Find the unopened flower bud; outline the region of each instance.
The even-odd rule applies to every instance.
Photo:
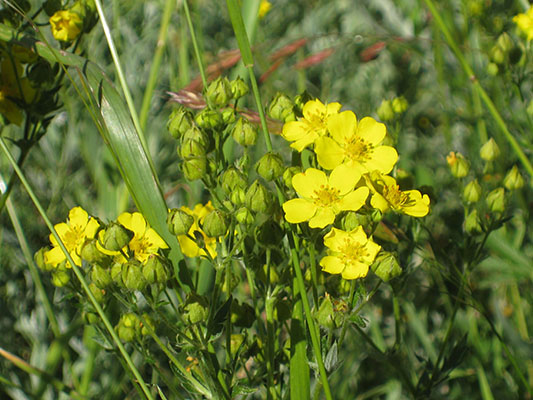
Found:
[[[131,259],[122,265],[121,276],[124,285],[127,289],[131,290],[135,290],[142,291],[146,287],[147,283],[142,273],[141,264],[137,259]]]
[[[113,282],[111,277],[110,270],[102,267],[98,264],[92,264],[90,276],[93,283],[99,288],[103,289],[109,286]]]
[[[251,225],[254,221],[254,217],[252,213],[245,207],[241,207],[235,214],[235,217],[237,221],[241,224],[246,225]]]
[[[89,239],[85,241],[81,250],[81,258],[91,263],[105,261],[106,255],[99,251],[97,245],[97,239]]]
[[[306,103],[315,99],[306,91],[304,91],[300,94],[295,96],[294,99],[294,111],[300,115],[301,115],[304,107]],[[283,122],[287,122],[295,120],[295,116],[293,119],[286,120]]]
[[[221,111],[222,118],[225,125],[229,125],[235,122],[236,121],[235,110],[231,108],[226,108]]]
[[[476,234],[482,232],[482,228],[480,222],[477,212],[477,210],[474,210],[468,214],[465,220],[464,224],[464,228],[467,233],[472,234]]]
[[[209,84],[206,91],[206,97],[211,104],[213,106],[217,108],[223,107],[227,105],[232,96],[231,87],[229,80],[225,77],[219,77]]]
[[[183,159],[194,157],[202,157],[206,155],[206,148],[199,142],[190,138],[189,140],[183,141],[177,148],[178,155]]]
[[[223,212],[217,209],[215,209],[205,216],[203,223],[202,228],[205,234],[209,237],[218,237],[223,236],[227,233],[228,227],[228,219],[227,215]]]
[[[184,235],[188,233],[191,227],[194,222],[194,217],[185,211],[180,209],[171,209],[167,216],[167,225],[169,230],[172,234],[177,236]]]
[[[170,277],[170,268],[168,264],[167,260],[156,254],[151,254],[142,266],[142,273],[145,279],[148,284],[161,283],[166,283]]]
[[[138,334],[139,326],[140,326],[140,322],[137,316],[133,313],[129,313],[122,315],[115,329],[117,332],[120,339],[126,342],[130,342],[134,340]]]
[[[119,251],[128,244],[135,234],[120,224],[115,222],[111,222],[107,227],[103,233],[99,235],[100,245],[105,249],[111,251]]]
[[[208,153],[211,144],[209,138],[206,133],[196,126],[192,126],[192,127],[185,131],[181,139],[182,144],[190,140],[198,143],[203,146],[203,147]],[[181,151],[179,149],[177,153],[181,155]]]
[[[302,172],[301,168],[296,166],[292,166],[288,168],[283,172],[283,181],[286,186],[290,189],[293,189],[292,180],[293,176],[297,174]]]
[[[274,98],[270,104],[268,108],[268,115],[273,118],[285,122],[294,121],[296,118],[294,111],[294,104],[289,97],[282,93],[278,93]]]
[[[461,153],[450,152],[446,159],[451,171],[452,175],[457,178],[463,178],[468,174],[470,165],[468,161],[465,159]]]
[[[273,203],[271,194],[267,188],[257,180],[249,187],[246,193],[246,206],[251,210],[255,212],[259,212],[268,213]]]
[[[250,163],[251,161],[248,152],[245,152],[240,158],[235,161],[235,165],[237,169],[244,171],[248,171],[249,169]]]
[[[482,193],[482,189],[480,185],[477,180],[478,179],[474,179],[466,185],[463,191],[463,197],[466,203],[473,203],[477,202],[480,198]]]
[[[207,169],[207,158],[199,156],[197,157],[193,157],[185,159],[182,164],[182,170],[184,175],[187,180],[192,181],[203,178],[205,176]]]
[[[206,320],[209,314],[208,303],[204,297],[199,296],[195,294],[191,294],[187,299],[184,307],[183,308],[183,316],[184,320],[191,324],[195,324]]]
[[[405,112],[406,111],[408,107],[408,103],[406,99],[402,96],[401,97],[395,98],[392,101],[392,108],[395,114],[401,114]]]
[[[344,214],[341,220],[341,226],[344,231],[350,231],[356,228],[361,225],[369,225],[371,222],[367,214],[360,214],[353,211],[349,211]]]
[[[230,193],[237,189],[245,189],[247,186],[247,180],[245,175],[234,167],[228,167],[223,174],[221,180],[221,184],[224,191],[229,194]]]
[[[66,285],[70,280],[70,274],[68,270],[64,269],[57,269],[52,271],[52,284],[57,287],[62,287]]]
[[[524,180],[518,169],[516,165],[515,164],[505,177],[503,183],[505,188],[509,190],[514,190],[522,188],[524,185]]]
[[[230,81],[231,91],[233,100],[234,99],[239,99],[239,98],[244,96],[245,95],[249,92],[249,88],[247,84],[239,77],[234,80]]]
[[[237,353],[244,341],[245,337],[243,334],[232,334],[230,338],[230,352],[234,357]]]
[[[219,128],[223,125],[223,121],[222,116],[219,112],[206,108],[201,111],[196,115],[195,120],[198,126],[203,129],[213,129],[215,130]]]
[[[117,285],[124,288],[124,284],[122,280],[122,267],[123,263],[119,262],[115,262],[112,266],[110,270],[110,275],[113,282]]]
[[[317,322],[323,327],[327,329],[333,329],[337,327],[335,322],[333,304],[329,295],[326,294],[325,298],[322,301],[318,309],[314,312],[314,316]]]
[[[269,152],[264,155],[258,162],[256,165],[256,171],[261,177],[267,181],[271,181],[276,179],[282,176],[285,170],[282,158],[279,154]]]
[[[489,62],[487,66],[487,72],[490,76],[494,76],[498,75],[499,71],[499,69],[498,65],[492,62]]]
[[[246,192],[242,189],[240,188],[236,188],[230,195],[230,201],[232,205],[238,206],[242,205],[245,201],[245,196]]]
[[[402,270],[397,259],[393,253],[388,252],[384,251],[380,251],[376,257],[371,267],[373,272],[380,278],[385,282],[387,282],[393,278],[399,276],[402,272]]]
[[[140,321],[140,332],[142,336],[146,336],[150,334],[150,330],[155,332],[156,327],[154,322],[151,316],[147,313],[143,313],[142,316],[142,320],[143,318],[144,322]],[[147,324],[150,329],[149,330],[146,326]]]
[[[500,150],[493,138],[491,138],[481,147],[480,151],[480,155],[483,160],[488,161],[492,161],[496,159],[500,154]]]
[[[495,45],[491,48],[489,55],[490,59],[496,64],[500,64],[500,65],[504,63],[506,58],[506,53],[499,46]]]
[[[507,32],[503,32],[498,38],[497,41],[497,45],[505,52],[507,52],[511,50],[514,46],[513,42],[512,42],[511,38]]]
[[[257,137],[257,129],[255,125],[251,123],[246,119],[241,117],[237,122],[234,127],[232,131],[232,136],[236,142],[243,146],[252,146],[256,143]]]
[[[181,138],[186,131],[193,127],[193,123],[194,124],[191,112],[184,107],[180,106],[172,112],[167,123],[167,128],[170,133],[173,137],[177,139]]]
[[[497,188],[492,191],[488,194],[486,198],[486,202],[491,212],[500,213],[505,210],[505,193],[504,188]]]
[[[89,285],[89,289],[95,298],[98,303],[102,303],[105,297],[105,291],[101,288],[100,288],[96,285],[94,283],[90,283]]]
[[[382,121],[386,122],[392,120],[394,117],[394,111],[392,107],[392,102],[389,100],[383,100],[380,105],[376,112],[379,119]]]
[[[36,264],[41,270],[45,271],[49,271],[54,270],[54,266],[52,264],[46,263],[45,258],[45,253],[49,251],[51,249],[48,247],[43,247],[37,251],[34,255],[34,260]]]

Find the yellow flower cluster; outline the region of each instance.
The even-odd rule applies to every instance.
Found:
[[[533,40],[533,6],[531,6],[526,13],[521,13],[513,17],[513,21],[517,24],[518,29],[526,36],[528,41]]]
[[[283,205],[286,220],[291,223],[299,223],[307,221],[311,228],[324,228],[334,222],[337,215],[344,211],[357,211],[365,205],[379,210],[383,213],[391,211],[417,217],[424,217],[429,211],[429,197],[416,190],[402,191],[394,178],[388,175],[392,170],[398,159],[398,153],[393,147],[382,144],[386,135],[386,126],[367,116],[359,121],[352,111],[340,111],[341,106],[338,102],[325,105],[318,100],[313,100],[305,103],[302,113],[304,118],[284,124],[281,136],[291,142],[291,147],[300,152],[307,147],[313,147],[317,162],[322,169],[331,171],[329,176],[323,171],[312,167],[292,177],[292,185],[299,197],[286,201]],[[334,274],[341,274],[344,279],[356,279],[366,275],[381,247],[368,238],[360,225],[349,233],[333,227],[324,238],[324,243],[328,250],[328,254],[320,263],[324,271]],[[371,195],[368,205],[367,198]]]

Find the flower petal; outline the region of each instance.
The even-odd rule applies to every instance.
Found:
[[[334,222],[335,218],[335,214],[330,207],[326,208],[322,207],[317,209],[315,214],[309,221],[309,227],[314,228],[323,228],[328,225]]]
[[[415,217],[423,217],[427,215],[429,211],[429,205],[430,201],[427,195],[422,196],[420,192],[416,190],[411,190],[403,192],[403,193],[409,196],[410,201],[408,205],[403,207],[402,211],[406,214]]]
[[[338,205],[340,211],[356,211],[360,209],[364,205],[369,194],[369,189],[366,187],[361,187],[342,198]]]
[[[374,170],[378,170],[380,172],[386,174],[390,172],[396,163],[398,159],[398,155],[397,150],[390,146],[377,146],[373,151],[372,158],[364,163],[364,167],[370,172]]]
[[[152,244],[152,246],[158,248],[156,249],[163,248],[168,248],[168,247],[167,243],[163,240],[155,230],[151,228],[150,228],[145,232],[144,237],[144,239],[148,241]]]
[[[339,143],[343,143],[354,135],[357,124],[357,119],[355,114],[351,111],[346,111],[330,116],[327,121],[327,128],[332,138]]]
[[[302,222],[307,221],[315,215],[317,208],[315,204],[311,202],[304,199],[293,199],[284,203],[282,207],[285,213],[285,218],[288,222],[293,223],[298,223]]]
[[[322,266],[322,270],[329,273],[334,274],[338,274],[342,272],[344,270],[345,266],[342,262],[340,258],[332,256],[326,256],[321,259],[320,264]]]
[[[345,164],[341,164],[336,167],[331,173],[329,179],[329,185],[339,190],[341,196],[345,195],[353,190],[356,184],[361,178],[361,174],[359,173],[349,166]]]
[[[52,249],[44,253],[45,263],[50,264],[54,266],[56,266],[60,263],[65,260],[66,257],[64,253],[60,247],[53,247]]]
[[[86,226],[88,221],[88,214],[83,208],[79,207],[73,207],[69,212],[69,225],[72,227],[81,227],[83,230]]]
[[[321,187],[328,185],[328,178],[324,172],[314,168],[308,168],[305,172],[294,175],[292,179],[292,183],[295,190],[301,197],[308,198],[312,198],[315,191]]]
[[[370,117],[364,117],[359,123],[357,127],[357,135],[361,137],[368,143],[375,145],[377,145],[382,142],[385,137],[386,133],[386,128],[384,124],[377,121]]]
[[[342,273],[342,278],[349,280],[351,280],[365,277],[367,274],[369,269],[369,265],[361,262],[357,262],[348,264]]]
[[[382,195],[378,193],[374,193],[372,196],[371,201],[371,206],[376,209],[380,210],[384,214],[389,208],[390,207],[388,202],[387,201]]]
[[[302,113],[305,119],[312,120],[317,118],[321,118],[322,115],[326,115],[327,109],[323,103],[318,100],[311,100],[306,103],[303,108]]]
[[[344,161],[344,152],[343,150],[336,141],[326,136],[322,136],[315,141],[315,152],[317,155],[317,159],[319,163],[323,168],[328,169],[333,169]]]

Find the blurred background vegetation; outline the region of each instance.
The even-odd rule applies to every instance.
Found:
[[[461,151],[479,176],[487,180],[506,173],[517,161],[462,69],[433,22],[433,18],[422,1],[276,0],[267,14],[258,21],[253,42],[256,77],[263,77],[260,88],[267,102],[279,91],[293,96],[305,91],[325,102],[337,101],[360,116],[374,116],[382,101],[403,95],[410,105],[402,118],[387,126],[397,140],[399,167],[412,176],[415,187],[425,186],[433,205],[421,234],[428,238],[426,247],[414,249],[413,264],[401,266],[408,272],[400,282],[382,286],[362,312],[364,323],[348,328],[352,331],[339,350],[340,365],[330,378],[335,398],[356,399],[374,398],[393,399],[409,398],[484,399],[530,398],[533,375],[531,336],[532,271],[531,190],[529,186],[514,194],[505,211],[510,220],[487,239],[480,262],[473,266],[468,277],[468,295],[458,309],[452,329],[448,323],[459,286],[457,272],[476,248],[463,231],[464,211],[459,182],[450,174],[445,157],[451,151]],[[67,332],[61,340],[54,340],[8,213],[4,211],[0,218],[0,346],[65,382],[88,379],[91,397],[102,399],[135,398],[129,379],[113,352],[103,350],[84,335],[81,311],[46,279],[42,280],[60,325]],[[52,221],[63,221],[69,209],[79,204],[92,214],[111,219],[133,206],[117,168],[77,93],[67,81],[59,95],[64,106],[25,163],[24,170]],[[447,0],[438,4],[442,16],[485,89],[529,158],[532,150],[531,123],[527,108],[531,99],[531,65],[501,67],[497,75],[489,75],[490,51],[500,34],[507,31],[522,52],[531,54],[530,46],[518,37],[511,17],[526,10],[527,2],[516,0]],[[168,40],[147,120],[146,137],[169,207],[190,205],[201,189],[183,181],[176,162],[175,143],[165,128],[172,106],[168,92],[189,88],[198,73],[182,8],[175,10],[168,31]],[[136,107],[140,109],[158,38],[164,1],[126,1],[110,0],[105,8]],[[237,47],[224,1],[197,0],[189,2],[205,65],[215,65]],[[11,196],[32,253],[47,243],[48,231],[23,188],[17,184]],[[50,389],[36,388],[36,378],[0,358],[0,398],[27,399],[31,392],[54,398]],[[80,52],[103,68],[113,80],[116,74],[99,24],[80,46]],[[495,138],[503,154],[490,174],[485,172],[478,151],[489,136]],[[431,394],[423,389],[441,350],[448,358]],[[301,47],[281,60],[273,71],[277,51],[296,41]],[[5,181],[12,171],[6,159],[0,156],[0,172]],[[401,315],[401,341],[396,343],[394,311]],[[230,78],[244,72],[238,64],[220,71]],[[88,378],[83,375],[89,361],[97,365]],[[251,97],[240,105],[255,109]],[[446,336],[450,338],[446,350],[439,347]],[[369,290],[377,278],[368,277]]]

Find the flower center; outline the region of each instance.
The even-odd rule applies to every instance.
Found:
[[[135,256],[139,261],[144,262],[150,253],[148,250],[154,245],[150,241],[143,237],[141,238],[136,238],[132,239],[129,245],[130,249],[134,252]]]
[[[393,209],[400,209],[406,206],[410,201],[410,197],[399,189],[399,185],[385,185],[383,189],[383,195],[390,204]]]
[[[354,161],[363,162],[370,160],[372,155],[373,149],[372,144],[364,142],[366,141],[358,136],[354,136],[347,140],[344,146],[344,150],[346,158]]]
[[[321,185],[319,189],[314,191],[314,202],[317,206],[322,207],[329,206],[338,201],[340,192],[338,189],[330,187],[325,185]]]
[[[64,237],[61,238],[69,252],[76,250],[78,246],[82,244],[85,238],[84,230],[81,226],[77,225],[78,226],[70,226],[69,230],[65,232]]]
[[[352,264],[356,262],[361,262],[364,258],[370,256],[366,249],[364,245],[359,242],[353,240],[349,238],[345,238],[342,243],[339,247],[339,253],[338,257],[342,260],[343,264],[347,265]]]

